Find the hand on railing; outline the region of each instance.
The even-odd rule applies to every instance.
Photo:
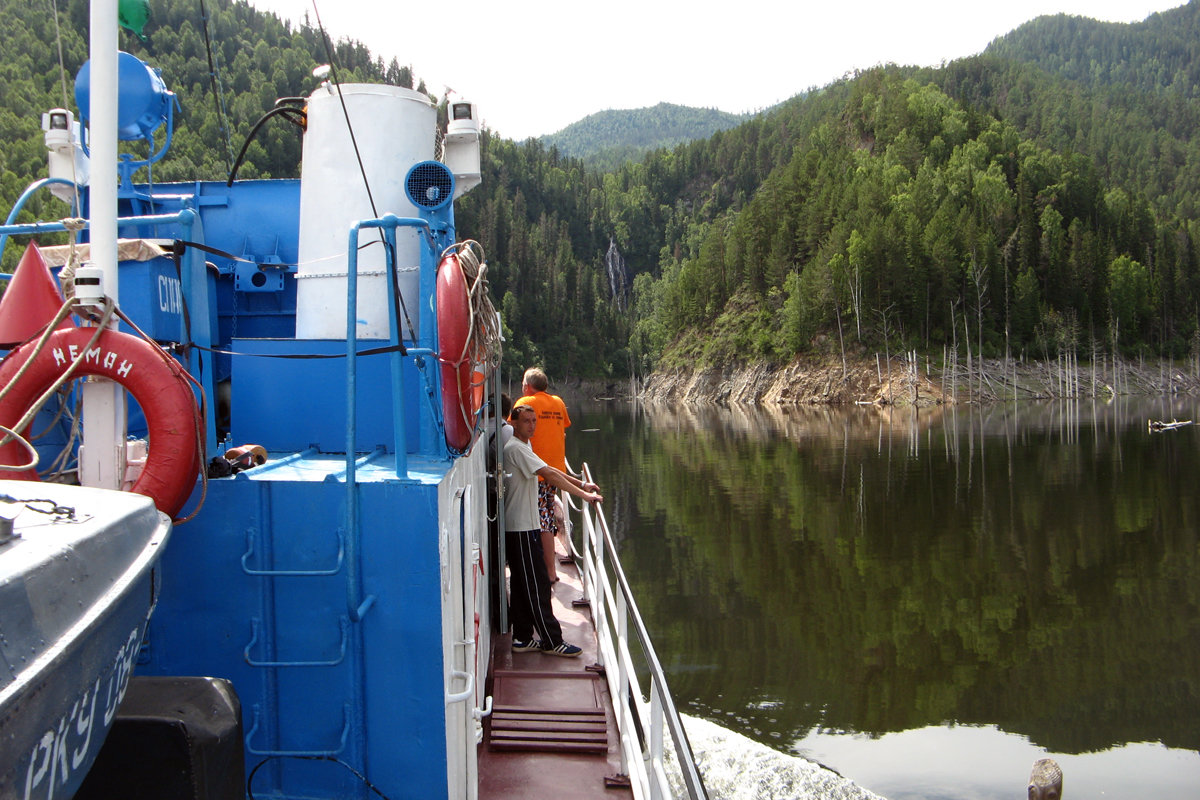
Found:
[[[546,465],[537,470],[537,474],[553,486],[557,487],[590,503],[598,503],[603,501],[603,497],[599,493],[599,487],[593,483],[586,483],[582,480],[549,465]]]
[[[583,499],[593,503],[599,503],[603,502],[603,496],[599,493],[600,489],[598,485],[594,483],[585,482],[581,482],[581,487],[585,492],[590,494],[590,496],[585,496]]]

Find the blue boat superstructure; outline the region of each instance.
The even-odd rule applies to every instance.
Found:
[[[480,796],[479,752],[490,725],[493,643],[506,648],[502,540],[491,525],[485,408],[499,390],[493,371],[500,342],[481,334],[461,353],[442,352],[436,299],[439,269],[463,269],[468,285],[483,288],[486,267],[477,244],[458,242],[452,200],[478,182],[478,117],[473,104],[450,103],[448,131],[438,133],[436,110],[426,96],[408,90],[324,81],[294,114],[306,117],[302,178],[134,185],[126,166],[118,195],[119,235],[131,244],[118,269],[125,330],[141,329],[187,365],[207,409],[201,432],[210,458],[251,442],[267,454],[265,462],[228,476],[198,480],[158,568],[165,588],[139,648],[139,675],[212,676],[232,681],[242,708],[248,793],[261,798],[472,798]],[[686,743],[655,660],[651,704],[642,695],[624,645],[594,639],[588,651],[614,667],[607,677],[601,662],[590,672],[610,723],[622,723],[590,770],[640,774],[634,795],[662,796],[641,786],[661,781],[663,706],[668,707],[672,739]],[[597,621],[634,604],[612,598],[601,538],[600,555],[579,561],[578,573]],[[448,447],[447,411],[458,402],[475,434],[468,447]],[[472,332],[499,330],[491,305],[477,292],[470,296]],[[46,253],[55,265],[80,260],[83,241]],[[63,230],[61,223],[5,227],[6,234]],[[136,408],[130,412],[130,434],[141,434]]]
[[[202,273],[216,300],[214,396],[229,385],[228,443],[254,442],[268,450],[268,463],[230,478],[209,481],[198,514],[179,533],[163,564],[164,579],[189,586],[163,599],[149,630],[146,674],[217,675],[233,680],[243,706],[247,757],[255,797],[353,797],[365,792],[365,780],[389,797],[467,797],[478,709],[482,708],[488,628],[475,629],[475,615],[488,619],[487,594],[474,595],[474,574],[486,545],[485,459],[481,448],[458,459],[444,445],[438,412],[441,390],[431,305],[434,277],[442,251],[454,242],[452,208],[443,204],[419,217],[384,216],[337,231],[351,283],[360,278],[351,237],[375,243],[381,234],[394,254],[396,238],[416,229],[420,246],[418,300],[407,313],[423,317],[416,339],[404,339],[404,318],[391,318],[387,340],[357,338],[361,323],[353,291],[331,298],[346,308],[341,339],[290,337],[298,278],[299,244],[301,181],[255,181],[154,188],[157,214],[195,209],[191,230],[157,224],[140,235],[196,241],[211,249],[188,248],[195,260],[219,265]],[[358,350],[401,346],[405,349],[356,357]],[[183,297],[192,299],[196,283],[183,279]],[[205,374],[204,353],[197,353],[195,373]],[[239,254],[238,261],[213,255],[212,249]],[[193,335],[204,319],[193,311]]]
[[[126,179],[118,195],[121,238],[151,243],[120,264],[122,296],[134,322],[162,344],[187,343],[178,353],[220,412],[207,415],[207,450],[215,455],[232,445],[250,441],[267,449],[268,463],[232,477],[199,482],[160,571],[169,591],[147,631],[138,672],[150,675],[214,675],[232,679],[244,709],[247,762],[256,796],[353,797],[366,791],[366,780],[389,796],[467,796],[486,673],[489,632],[487,594],[474,592],[487,548],[485,461],[482,447],[463,455],[448,450],[441,431],[441,385],[432,297],[437,265],[454,240],[451,171],[441,163],[426,164],[420,178],[403,182],[408,168],[428,161],[436,146],[436,111],[426,96],[395,88],[324,85],[316,90],[327,103],[343,94],[365,95],[358,124],[373,122],[364,105],[382,93],[385,116],[412,111],[428,126],[407,136],[424,139],[408,162],[376,164],[374,173],[359,177],[354,152],[306,151],[306,170],[335,172],[363,192],[362,183],[397,183],[415,202],[345,224],[327,222],[340,246],[340,265],[319,262],[306,277],[347,283],[330,298],[342,307],[341,337],[330,338],[328,320],[307,321],[297,311],[302,214],[328,216],[342,211],[304,210],[302,179],[133,185]],[[414,276],[409,297],[362,311],[403,270]],[[296,338],[298,325],[322,328],[322,338]],[[376,253],[373,269],[356,268],[372,250]],[[352,291],[357,281],[370,282],[370,295]],[[365,327],[363,314],[385,314]],[[407,249],[417,263],[397,263]]]

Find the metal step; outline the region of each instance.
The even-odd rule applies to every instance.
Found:
[[[607,729],[604,712],[600,710],[568,710],[553,712],[537,709],[500,706],[493,708],[490,745],[493,750],[512,750],[558,752],[567,751],[605,753],[608,747]]]
[[[608,749],[608,721],[600,700],[600,688],[597,674],[588,672],[497,670],[494,675],[493,693],[495,702],[490,720],[489,747],[497,751],[519,751],[605,753]]]

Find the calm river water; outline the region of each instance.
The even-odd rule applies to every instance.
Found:
[[[1050,754],[1063,766],[1065,797],[1193,799],[1200,790],[1200,424],[1165,433],[1148,433],[1147,419],[1200,419],[1200,400],[1188,398],[909,410],[637,407],[626,404],[573,404],[568,450],[575,466],[586,456],[605,493],[605,510],[679,707],[781,750],[819,761],[887,798],[1021,798],[1034,759]]]

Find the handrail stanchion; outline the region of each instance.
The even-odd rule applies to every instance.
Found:
[[[615,595],[613,617],[617,627],[617,633],[614,644],[617,684],[616,701],[619,705],[619,716],[622,720],[622,730],[628,731],[634,728],[630,725],[632,712],[630,706],[629,684],[631,664],[626,654],[620,653],[620,648],[628,629],[626,608],[620,595]],[[625,773],[629,773],[628,753],[623,750],[621,756],[622,767]],[[609,583],[605,580],[606,594]]]
[[[627,642],[628,626],[628,609],[623,596],[619,593],[614,596],[614,618],[616,625],[616,643],[617,655],[616,659],[619,693],[617,698],[624,715],[628,715],[632,713],[630,709],[630,683],[632,666],[628,653],[620,653],[621,644]]]
[[[596,622],[598,628],[608,629],[609,620],[605,598],[610,594],[610,587],[604,566],[605,562],[604,555],[604,537],[593,519],[592,530],[593,528],[592,538],[595,555],[594,563],[596,572],[595,577],[599,595],[593,599],[593,604],[600,610]],[[603,667],[608,665],[602,662]],[[597,510],[596,515],[600,515]]]
[[[657,775],[663,773],[663,756],[664,752],[663,737],[663,727],[664,719],[662,703],[660,697],[661,690],[666,687],[659,687],[653,679],[650,702],[650,713],[651,721],[649,739],[649,753],[650,767]],[[651,800],[662,800],[663,795],[662,788],[657,780],[651,782]]]

